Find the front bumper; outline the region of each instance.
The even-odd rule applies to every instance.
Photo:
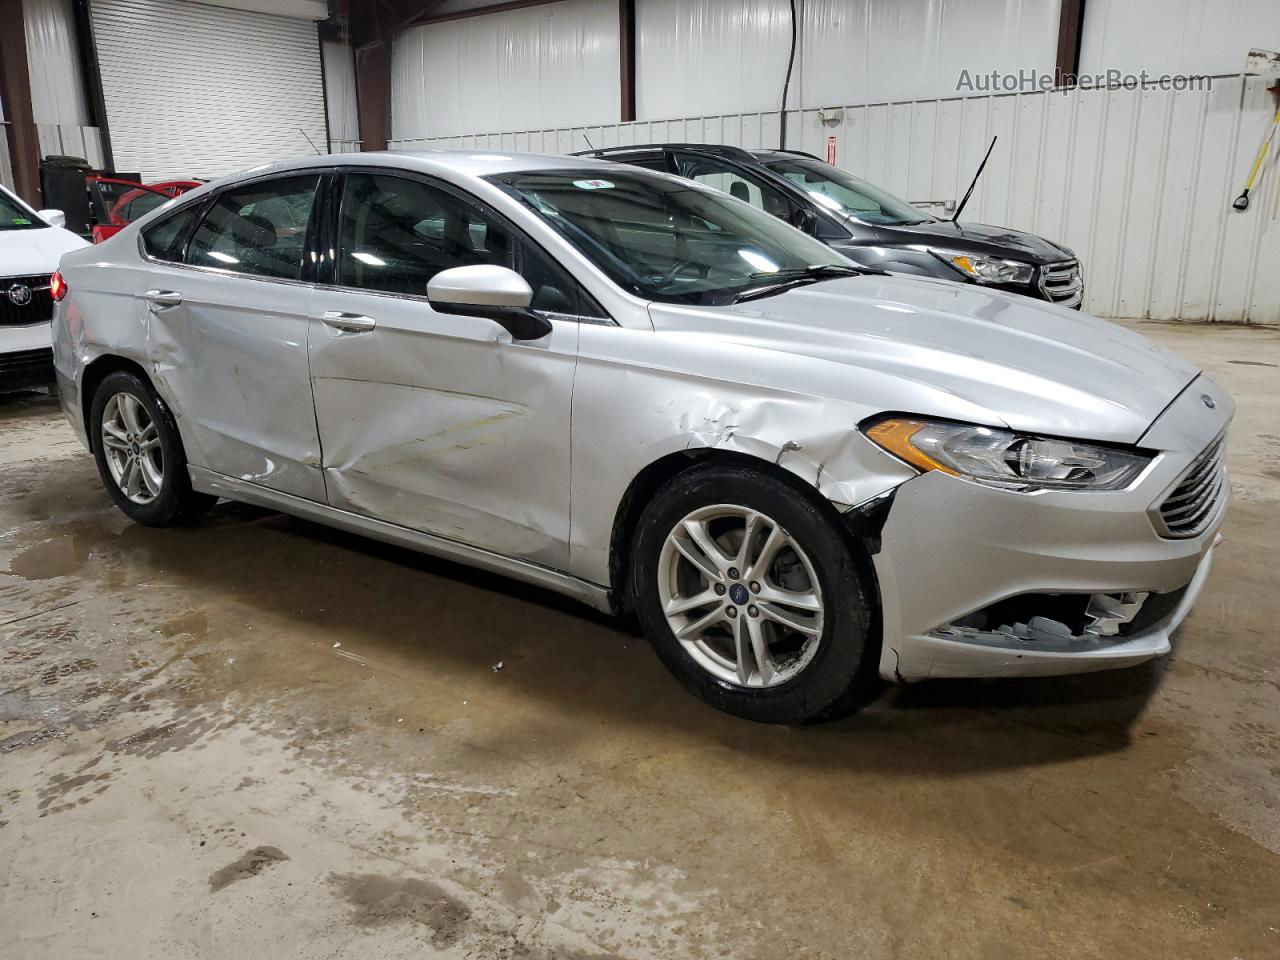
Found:
[[[1223,432],[1233,409],[1229,395],[1203,376],[1182,393],[1143,438],[1143,445],[1161,452],[1129,490],[1099,493],[1046,491],[1028,494],[994,488],[931,471],[899,486],[881,535],[881,549],[874,559],[880,588],[883,638],[880,672],[886,679],[915,680],[937,677],[1031,676],[1075,673],[1130,666],[1169,651],[1171,634],[1186,617],[1205,582],[1228,498],[1225,490],[1208,521],[1195,537],[1170,540],[1158,534],[1148,511],[1161,502],[1195,458]],[[1065,637],[1059,642],[955,627],[992,606],[1027,595],[1120,594],[1145,593],[1162,615],[1135,619],[1132,631],[1110,636]],[[1212,413],[1201,402],[1202,393],[1213,396],[1218,402]]]

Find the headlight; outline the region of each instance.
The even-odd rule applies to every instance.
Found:
[[[1127,487],[1150,462],[1150,457],[1137,452],[1098,446],[1077,441],[1041,438],[989,427],[919,419],[886,418],[864,428],[865,435],[878,446],[922,471],[936,470],[990,485],[1023,491],[1057,489],[1118,490]]]
[[[1034,276],[1035,269],[1033,265],[1021,262],[972,254],[963,254],[932,249],[930,253],[978,283],[1001,284],[1030,284]]]

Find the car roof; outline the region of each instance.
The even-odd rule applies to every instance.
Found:
[[[698,143],[667,142],[659,143],[625,145],[578,152],[571,154],[576,157],[590,157],[604,160],[613,157],[624,157],[630,154],[673,149],[694,150],[748,162],[754,160],[763,162],[798,157],[820,160],[817,156],[805,151],[780,148],[764,148],[754,149],[730,145]]]
[[[620,167],[615,163],[574,156],[496,152],[473,150],[423,150],[419,151],[380,151],[317,155],[255,167],[217,180],[211,186],[217,188],[240,181],[280,173],[345,165],[376,166],[434,174],[478,178],[505,173],[555,169],[582,169],[588,172]]]

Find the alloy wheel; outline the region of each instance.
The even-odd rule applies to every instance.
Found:
[[[816,654],[823,630],[823,597],[813,564],[798,542],[771,517],[744,506],[720,504],[703,507],[685,516],[666,537],[658,562],[659,596],[669,627],[694,661],[721,680],[744,688],[766,688],[785,683],[803,670]]]
[[[113,395],[103,408],[100,437],[109,471],[118,488],[133,503],[144,505],[151,503],[160,495],[164,476],[163,452],[157,426],[140,400],[131,393],[121,392]]]

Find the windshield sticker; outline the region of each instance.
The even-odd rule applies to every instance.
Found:
[[[585,190],[606,189],[610,189],[614,188],[614,183],[605,180],[595,179],[583,180],[574,181],[574,186]]]
[[[11,219],[12,224],[21,226],[30,225],[33,222],[28,219],[19,217]]]

